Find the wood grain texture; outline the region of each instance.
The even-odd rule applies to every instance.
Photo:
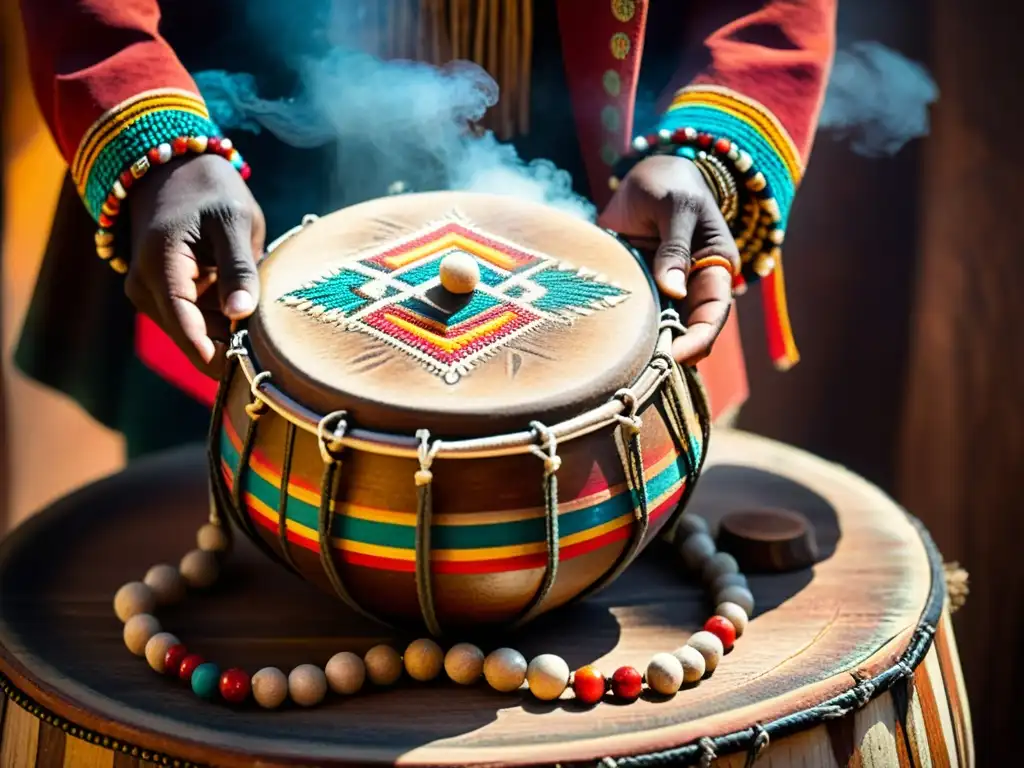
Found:
[[[40,721],[19,706],[9,702],[5,715],[2,733],[0,737],[0,768],[24,768],[35,765],[38,750]]]
[[[742,640],[710,679],[666,702],[644,700],[626,707],[604,704],[583,713],[569,701],[543,705],[524,695],[501,696],[482,688],[407,685],[310,710],[269,713],[202,704],[174,681],[157,677],[123,648],[109,601],[118,584],[141,575],[152,562],[176,562],[207,513],[201,450],[184,450],[139,465],[109,481],[87,489],[26,523],[0,548],[0,669],[47,707],[75,711],[81,724],[164,753],[231,766],[248,764],[255,754],[272,764],[292,759],[322,765],[358,762],[384,764],[549,763],[655,751],[767,721],[824,700],[851,687],[850,671],[870,676],[892,665],[907,643],[929,591],[927,555],[915,529],[883,493],[840,468],[783,446],[740,434],[722,432],[714,436],[710,466],[695,495],[693,508],[714,524],[726,512],[758,502],[800,510],[813,523],[823,559],[812,571],[750,578],[760,608]],[[271,663],[286,668],[302,662],[322,663],[337,650],[364,651],[379,641],[404,642],[345,613],[336,602],[288,575],[241,543],[217,589],[163,615],[164,626],[209,658],[252,669]],[[547,616],[518,636],[472,638],[488,647],[507,642],[527,653],[560,652],[573,667],[593,661],[608,670],[622,664],[643,665],[653,652],[677,647],[708,615],[703,593],[656,547],[608,590],[578,606]],[[34,567],[41,546],[54,566],[43,573]]]
[[[65,746],[66,734],[61,728],[45,722],[40,722],[37,754],[34,768],[64,768],[66,751]]]
[[[1005,756],[1005,745],[1018,743],[1024,721],[1017,701],[1024,682],[1024,663],[1018,653],[1002,659],[1001,648],[1024,648],[1024,628],[1017,611],[1003,608],[1024,604],[1024,573],[1018,558],[1024,490],[1019,470],[1024,464],[1024,405],[1018,383],[1024,379],[1024,325],[1021,321],[1021,286],[1024,281],[1024,229],[1000,213],[1004,201],[1021,199],[1024,189],[1020,158],[1002,160],[995,148],[1018,140],[1024,109],[1018,85],[1024,73],[1017,35],[996,17],[980,17],[968,2],[933,0],[929,31],[935,56],[932,69],[942,94],[934,110],[924,165],[919,273],[916,288],[910,369],[900,447],[898,497],[928,524],[944,557],[961,563],[971,574],[972,595],[956,615],[965,681],[969,687],[978,731],[975,741],[978,765],[998,765]]]

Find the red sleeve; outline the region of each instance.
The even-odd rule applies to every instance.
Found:
[[[737,283],[738,287],[763,279],[771,356],[779,367],[788,367],[798,360],[786,309],[781,263],[782,247],[792,202],[809,156],[826,88],[835,46],[836,0],[720,0],[698,3],[690,26],[692,39],[655,134],[638,140],[641,148],[671,135],[689,142],[688,153],[703,152],[728,170],[738,187],[739,211],[732,224],[743,262],[743,273]]]
[[[94,218],[118,175],[150,147],[143,142],[165,141],[177,135],[219,135],[188,72],[159,32],[160,9],[157,0],[22,0],[21,7],[33,86],[43,115],[71,171],[79,191]]]

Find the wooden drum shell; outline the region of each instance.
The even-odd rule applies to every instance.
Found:
[[[544,461],[532,452],[512,455],[435,460],[431,466],[433,573],[434,600],[440,624],[446,629],[508,624],[521,615],[539,589],[546,571]],[[243,476],[242,531],[256,536],[272,556],[327,592],[335,592],[320,555],[318,515],[325,466],[317,436],[294,425],[271,408],[253,422],[246,408],[254,402],[249,381],[237,366],[228,383],[219,438],[219,481],[224,483],[220,506],[234,505],[240,454],[246,434],[252,428],[253,449]],[[416,559],[417,459],[346,448],[340,456],[340,473],[333,494],[335,508],[333,554],[338,574],[354,601],[372,615],[393,624],[419,623],[421,614],[414,572]],[[620,426],[607,426],[558,445],[559,560],[556,580],[534,616],[579,597],[615,568],[625,554],[638,521],[637,506],[631,502]],[[649,525],[635,555],[680,511],[686,496],[689,461],[698,465],[704,439],[693,399],[703,393],[682,391],[691,446],[685,453],[670,429],[671,420],[659,391],[637,411],[641,422],[639,437],[647,487]],[[286,502],[279,490],[287,463],[290,489]]]
[[[607,757],[623,768],[657,765],[698,765],[709,748],[719,756],[710,765],[743,767],[753,751],[756,766],[974,766],[970,713],[949,616],[941,560],[926,532],[882,493],[844,469],[770,441],[724,430],[718,432],[690,507],[714,528],[724,514],[753,502],[797,510],[813,523],[823,560],[803,572],[749,577],[758,608],[744,635],[711,676],[669,700],[644,699],[624,707],[605,702],[590,710],[577,707],[570,697],[546,705],[521,692],[505,695],[480,687],[404,682],[392,689],[367,690],[353,698],[330,697],[319,708],[266,712],[252,705],[235,709],[197,699],[182,681],[157,675],[125,650],[110,598],[120,584],[139,577],[155,562],[173,562],[194,544],[194,531],[207,517],[206,456],[192,448],[141,462],[116,476],[86,487],[21,524],[0,545],[0,766],[151,766],[417,765],[600,766]],[[238,540],[217,587],[159,615],[165,627],[206,658],[249,669],[324,662],[340,649],[361,653],[383,641],[401,649],[408,639],[344,611],[314,588],[271,568],[248,540]],[[616,583],[594,598],[543,617],[522,632],[497,639],[532,655],[548,652],[563,655],[572,667],[594,662],[604,671],[625,664],[641,666],[652,653],[677,646],[702,623],[709,609],[699,587],[680,574],[660,544],[631,566]]]

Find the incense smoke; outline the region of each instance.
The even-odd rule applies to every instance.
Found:
[[[492,133],[468,134],[466,126],[480,119],[498,100],[498,86],[488,73],[472,62],[458,61],[441,68],[410,61],[385,61],[347,45],[336,45],[320,58],[305,57],[298,68],[302,87],[296,98],[271,101],[258,96],[252,76],[210,70],[194,76],[215,120],[224,129],[272,132],[280,141],[303,149],[333,144],[337,149],[340,207],[387,194],[399,184],[410,191],[457,190],[510,195],[546,204],[592,222],[596,216],[594,205],[573,191],[571,176],[548,161],[523,162],[512,145],[500,143]]]
[[[937,86],[924,68],[877,42],[861,40],[837,51],[819,123],[819,131],[832,133],[836,139],[849,141],[850,147],[856,154],[874,158],[894,155],[908,143],[929,134],[929,106],[937,100],[939,94]]]

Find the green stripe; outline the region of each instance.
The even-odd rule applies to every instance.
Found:
[[[433,529],[433,547],[441,549],[471,549],[541,543],[545,540],[545,522],[543,516],[519,521],[474,525],[454,525],[436,524]],[[335,519],[332,531],[333,536],[367,544],[407,549],[415,547],[415,526],[366,520],[339,514]],[[630,490],[629,495],[622,493],[595,505],[559,515],[560,536],[568,536],[589,530],[630,513],[637,503],[636,493]],[[653,500],[666,493],[684,477],[687,458],[681,454],[676,460],[648,481],[648,497]],[[278,512],[279,488],[253,472],[245,472],[244,489],[269,508]],[[318,508],[289,494],[287,518],[315,531],[318,526]],[[221,435],[222,456],[236,476],[239,455],[223,429]],[[541,477],[538,471],[537,483],[540,488]]]

